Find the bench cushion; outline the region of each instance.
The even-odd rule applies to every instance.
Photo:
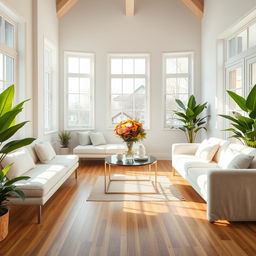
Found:
[[[69,169],[66,167],[62,165],[54,165],[42,164],[38,164],[35,168],[25,173],[25,175],[30,177],[30,180],[20,181],[16,183],[15,184],[19,190],[20,189],[24,192],[27,197],[41,197],[47,194],[51,189],[66,173]]]
[[[74,155],[56,155],[55,158],[48,162],[48,165],[62,165],[68,168],[70,168],[75,165],[78,161],[78,156]]]
[[[108,144],[104,145],[100,145],[96,146],[90,145],[82,146],[80,145],[74,148],[73,153],[76,154],[101,154],[106,155],[113,154],[124,153],[126,149],[125,145],[123,144]]]

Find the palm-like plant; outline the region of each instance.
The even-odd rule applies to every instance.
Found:
[[[34,141],[34,138],[28,138],[16,140],[11,141],[7,142],[11,137],[27,123],[27,121],[16,124],[15,120],[17,116],[22,110],[24,104],[27,100],[20,103],[13,107],[14,89],[14,84],[0,94],[0,164],[6,156],[9,153],[15,150],[30,144]],[[9,211],[7,206],[8,200],[11,196],[15,195],[24,200],[24,193],[16,188],[14,183],[20,180],[28,179],[30,177],[24,176],[18,177],[11,180],[7,180],[6,175],[11,168],[12,164],[11,164],[0,170],[0,217]]]
[[[177,99],[175,100],[181,110],[182,111],[174,111],[175,115],[179,117],[175,119],[183,123],[178,129],[182,130],[186,135],[188,143],[192,143],[195,141],[197,133],[202,129],[207,130],[205,126],[206,122],[205,119],[209,116],[200,117],[200,115],[207,107],[207,103],[197,105],[194,95],[191,95],[187,103],[187,107],[181,100]]]
[[[248,98],[244,98],[236,93],[231,91],[227,91],[227,92],[231,98],[235,101],[242,111],[244,111],[245,115],[243,115],[235,111],[232,112],[233,116],[227,115],[219,115],[222,117],[229,120],[232,127],[224,130],[224,131],[228,131],[233,133],[235,135],[229,136],[238,139],[246,145],[252,147],[256,148],[256,85],[254,85],[254,86],[247,97]]]
[[[71,137],[71,133],[68,131],[62,131],[58,134],[60,141],[61,147],[64,148],[68,148]]]

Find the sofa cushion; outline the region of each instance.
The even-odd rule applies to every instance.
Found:
[[[216,162],[219,162],[221,153],[225,150],[230,143],[231,142],[223,139],[222,139],[214,137],[212,137],[208,139],[209,143],[218,144],[220,145],[218,146],[220,146],[218,150],[214,156],[212,160]]]
[[[221,155],[220,160],[218,164],[221,168],[226,169],[247,169],[250,165],[254,157],[247,154],[244,154],[234,150],[233,151],[230,147]]]
[[[106,150],[106,154],[121,154],[125,152],[127,148],[126,147],[124,144],[106,144],[105,146]]]
[[[108,144],[104,145],[100,145],[96,146],[92,145],[82,146],[80,145],[74,148],[73,151],[74,154],[101,154],[105,155],[112,154],[123,153],[126,149],[125,145],[121,144]]]
[[[30,177],[30,180],[20,181],[16,183],[15,184],[19,190],[20,189],[24,192],[26,196],[31,197],[41,197],[47,194],[51,189],[66,173],[69,169],[62,165],[54,165],[42,164],[35,165],[37,166],[24,174]]]
[[[34,141],[33,143],[27,146],[26,147],[32,158],[35,164],[39,161],[39,159],[37,155],[35,150],[35,146],[36,142]]]
[[[219,147],[219,144],[217,143],[209,142],[208,140],[204,140],[199,146],[196,152],[195,156],[205,161],[210,162],[211,162]]]
[[[90,145],[84,146],[79,145],[73,149],[73,153],[76,154],[105,154],[105,145],[101,145],[97,146]]]
[[[106,143],[105,137],[104,137],[103,133],[99,132],[91,132],[90,135],[90,139],[93,145],[96,146],[101,145],[105,145]]]
[[[83,146],[92,144],[91,141],[90,137],[90,133],[88,132],[78,132],[78,138],[79,144]]]
[[[216,162],[207,162],[200,159],[193,155],[185,155],[179,154],[181,155],[175,155],[172,161],[172,164],[175,169],[184,177],[188,176],[187,175],[188,169],[193,168],[219,168]]]
[[[30,154],[26,148],[23,148],[7,155],[1,163],[3,168],[10,164],[13,164],[8,172],[6,176],[7,176],[8,179],[12,179],[17,177],[20,176],[25,175],[26,172],[35,167],[35,164]]]
[[[75,165],[78,161],[78,156],[74,155],[56,155],[52,160],[48,162],[48,165],[62,165],[68,168],[70,168]]]
[[[40,161],[40,162],[44,163],[48,163],[51,160],[56,156],[56,154],[52,146],[49,142],[40,142],[42,143],[35,144],[35,150]]]

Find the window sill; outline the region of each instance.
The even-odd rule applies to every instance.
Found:
[[[44,135],[48,135],[58,133],[58,130],[51,130],[53,131],[48,131],[44,132]]]

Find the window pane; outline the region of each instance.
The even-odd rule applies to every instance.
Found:
[[[130,78],[126,78],[124,79],[123,80],[123,94],[132,94],[134,91],[134,79]]]
[[[134,118],[139,121],[143,123],[145,123],[145,112],[143,111],[136,111],[135,114]]]
[[[79,111],[80,107],[79,98],[79,94],[70,94],[68,98],[69,105],[69,109],[76,110],[74,109],[78,109]]]
[[[90,91],[90,79],[88,78],[80,78],[80,93],[89,93]]]
[[[135,98],[135,109],[138,110],[144,110],[146,106],[145,101],[146,99],[144,95],[136,95],[134,96]]]
[[[176,64],[176,58],[170,58],[166,59],[166,73],[169,74],[173,74],[177,73]]]
[[[79,78],[75,77],[69,77],[68,80],[68,92],[71,93],[79,93]]]
[[[112,110],[117,110],[122,111],[123,105],[123,96],[121,95],[112,95],[112,96],[111,104]]]
[[[188,78],[177,78],[177,93],[188,93]]]
[[[146,72],[146,66],[145,59],[135,59],[135,74],[145,74]]]
[[[166,93],[169,94],[175,94],[176,92],[176,83],[177,85],[176,80],[176,78],[167,78],[166,81]]]
[[[134,60],[132,59],[123,59],[123,74],[134,74]]]
[[[12,48],[14,48],[14,26],[8,22],[6,20],[5,22],[5,41],[6,45]]]
[[[238,68],[229,72],[229,88],[232,89],[237,89],[242,87],[242,73],[241,68]]]
[[[249,27],[249,47],[251,47],[256,46],[256,23],[254,24],[253,25]]]
[[[6,56],[5,58],[6,62],[5,71],[5,80],[8,82],[14,82],[14,59],[12,57]]]
[[[229,40],[229,57],[232,57],[236,55],[236,38],[231,38],[233,39]]]
[[[71,73],[79,73],[79,58],[75,57],[69,57],[68,60],[68,72]]]
[[[88,94],[82,94],[84,95],[80,95],[80,108],[84,110],[87,109],[91,108],[90,107],[90,98]]]
[[[112,59],[111,62],[111,73],[114,74],[122,74],[122,59]]]
[[[2,80],[3,82],[4,78],[4,73],[3,69],[4,63],[3,64],[4,60],[3,54],[0,53],[0,80]]]
[[[122,79],[120,78],[112,78],[111,81],[111,92],[114,94],[121,94],[122,92]]]
[[[134,80],[135,89],[135,93],[140,94],[144,94],[145,92],[145,88],[146,82],[145,78],[138,78]]]
[[[237,38],[238,52],[239,53],[240,53],[246,50],[247,48],[247,30],[244,30],[244,31],[239,34],[238,34]]]
[[[252,85],[255,85],[256,83],[256,63],[252,63],[254,64],[251,64],[251,76],[252,74],[251,81]]]
[[[188,73],[188,58],[186,57],[182,57],[184,58],[178,58],[177,61],[177,73]]]
[[[83,74],[89,74],[91,72],[91,68],[90,65],[91,67],[90,59],[88,58],[80,58],[80,73]]]

